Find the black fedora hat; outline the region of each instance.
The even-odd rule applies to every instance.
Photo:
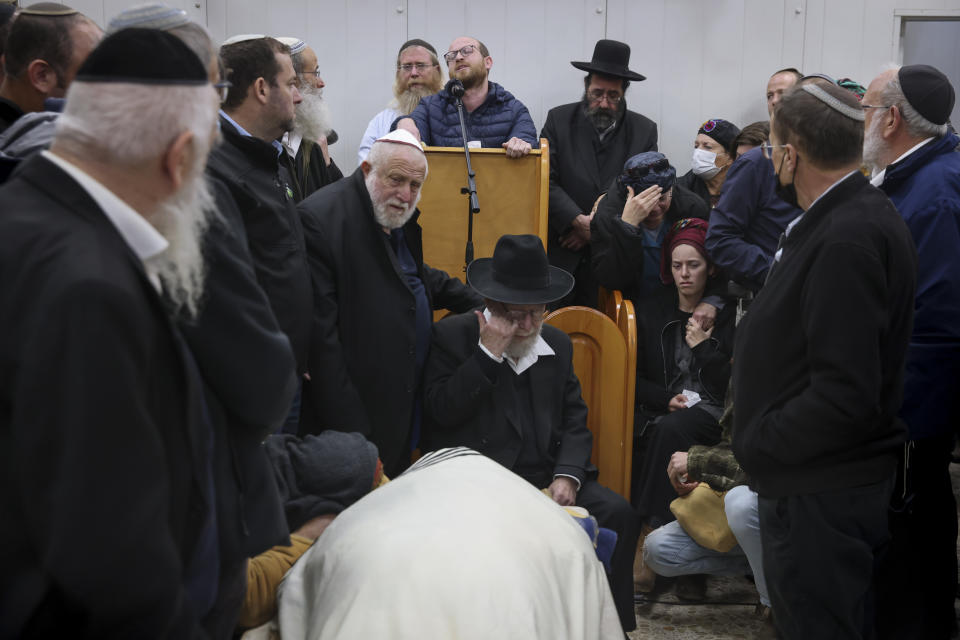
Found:
[[[630,47],[626,44],[615,40],[601,39],[596,43],[592,60],[588,62],[571,61],[572,65],[578,69],[599,74],[636,81],[643,81],[646,77],[629,69]]]
[[[543,304],[555,301],[565,296],[574,287],[574,277],[564,270],[549,264],[540,238],[535,235],[504,235],[498,241],[492,258],[478,258],[469,264],[466,274],[468,283],[483,297],[499,302],[511,304]]]

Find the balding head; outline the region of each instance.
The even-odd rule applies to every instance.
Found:
[[[397,138],[389,141],[379,140],[373,144],[366,160],[361,163],[361,169],[365,175],[365,183],[372,202],[375,219],[384,231],[400,228],[411,218],[419,201],[421,188],[426,178],[428,170],[426,158],[421,148],[413,137],[404,130],[398,130],[388,135]],[[409,136],[409,142],[403,135]]]

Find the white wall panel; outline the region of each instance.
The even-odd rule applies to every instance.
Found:
[[[458,35],[473,35],[487,43],[494,61],[492,77],[526,103],[539,130],[550,107],[580,99],[583,74],[568,63],[572,60],[589,60],[596,40],[605,37],[626,41],[632,48],[631,67],[648,76],[645,82],[633,84],[627,94],[629,107],[659,122],[661,148],[682,172],[688,168],[691,144],[697,127],[706,117],[725,117],[741,125],[766,117],[764,92],[769,73],[786,66],[854,78],[865,85],[894,54],[894,10],[959,10],[960,0],[490,0],[482,3],[457,0],[169,0],[206,24],[216,40],[243,31],[303,37],[316,51],[340,141],[331,150],[343,170],[353,170],[358,142],[369,119],[390,101],[397,47],[408,38],[419,37],[431,42],[441,54]],[[100,24],[137,0],[67,0]]]

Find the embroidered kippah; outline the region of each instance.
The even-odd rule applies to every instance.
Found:
[[[276,39],[289,48],[291,55],[296,55],[304,51],[306,47],[306,43],[302,39],[291,37],[278,37]]]
[[[68,6],[53,2],[43,2],[33,4],[21,9],[20,15],[51,16],[66,16],[75,15],[79,13],[76,9]]]
[[[107,29],[108,34],[127,28],[133,27],[152,28],[162,30],[168,30],[191,22],[185,10],[158,3],[150,3],[131,7],[122,11],[109,22]]]
[[[79,69],[75,79],[79,82],[120,83],[168,85],[203,85],[209,83],[208,71],[193,51],[177,37],[167,32],[154,29],[128,28],[109,35],[94,49]]]
[[[854,120],[860,121],[864,121],[864,113],[862,109],[853,107],[842,102],[841,100],[830,94],[821,87],[815,84],[803,84],[801,89],[812,95],[823,103],[845,116]]]

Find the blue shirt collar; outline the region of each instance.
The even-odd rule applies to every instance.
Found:
[[[227,120],[240,134],[249,137],[255,137],[233,119],[222,109],[219,112],[220,116]],[[283,146],[278,140],[274,140],[270,142],[276,149],[278,153],[278,156],[283,153]]]

